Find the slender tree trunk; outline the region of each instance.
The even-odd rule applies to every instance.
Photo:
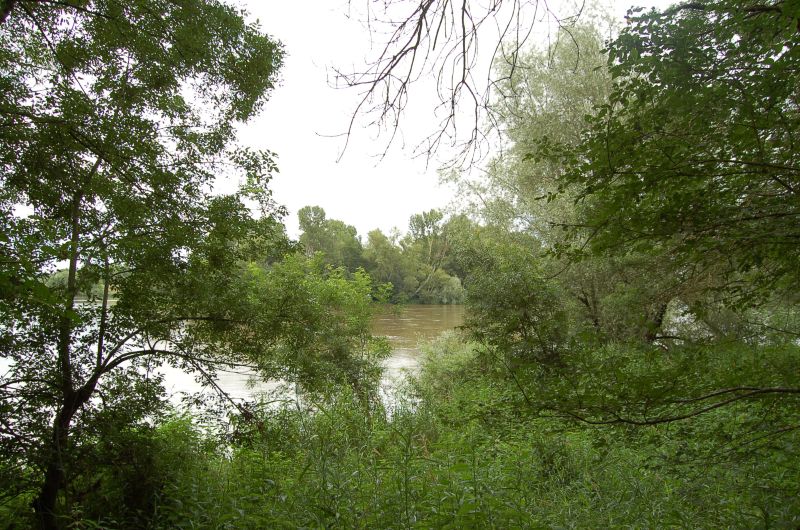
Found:
[[[34,503],[40,527],[45,530],[54,530],[59,528],[56,509],[58,494],[64,482],[65,475],[62,450],[66,448],[68,441],[69,428],[76,409],[68,403],[64,403],[58,413],[54,423],[51,455],[45,473],[44,480],[38,496]]]
[[[41,528],[49,530],[58,528],[56,509],[58,493],[64,482],[64,469],[63,454],[68,444],[69,428],[76,410],[79,406],[73,385],[70,349],[73,327],[70,313],[74,310],[74,300],[77,293],[77,269],[79,256],[80,222],[80,209],[83,193],[77,192],[73,200],[71,216],[70,258],[64,312],[60,319],[57,348],[59,373],[59,385],[61,395],[58,412],[54,421],[49,454],[43,483],[39,495],[33,504],[37,514]]]
[[[103,275],[104,287],[101,310],[100,322],[98,332],[98,339],[96,359],[96,369],[100,369],[102,365],[104,352],[105,339],[108,317],[108,310],[110,290],[109,278],[110,272],[109,258],[107,254],[104,259],[104,270]]]
[[[38,519],[40,528],[44,530],[57,530],[59,526],[56,508],[59,491],[64,487],[65,475],[63,456],[69,440],[69,432],[72,421],[77,411],[89,400],[95,389],[101,373],[98,369],[84,386],[65,397],[54,422],[52,443],[53,447],[45,473],[44,481],[38,497],[33,503]]]
[[[98,157],[86,175],[81,187],[74,194],[70,215],[69,269],[65,297],[64,311],[59,322],[57,348],[59,374],[58,387],[61,391],[58,409],[53,425],[53,429],[44,478],[40,492],[33,504],[41,528],[45,530],[57,530],[59,527],[56,509],[59,491],[65,486],[64,454],[68,447],[70,426],[77,410],[87,402],[93,393],[101,373],[99,365],[93,375],[82,387],[76,390],[74,386],[71,353],[72,336],[74,329],[73,315],[77,290],[77,270],[80,256],[81,218],[81,207],[85,193],[103,161]],[[98,349],[98,356],[102,356],[102,350]]]

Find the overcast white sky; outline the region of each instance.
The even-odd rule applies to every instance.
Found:
[[[429,114],[410,114],[402,125],[406,146],[400,140],[381,162],[375,157],[386,147],[386,137],[377,137],[377,130],[357,129],[342,160],[337,162],[344,139],[327,137],[345,131],[358,97],[354,91],[333,89],[329,84],[330,66],[336,66],[346,70],[363,67],[365,59],[370,54],[368,33],[358,21],[347,19],[347,0],[316,0],[290,1],[266,0],[238,0],[253,17],[259,20],[264,31],[284,43],[286,51],[281,84],[273,93],[262,114],[242,130],[240,138],[246,145],[277,152],[280,172],[272,181],[275,200],[289,209],[290,215],[285,219],[290,235],[298,236],[296,211],[306,205],[318,205],[324,208],[329,218],[340,219],[355,226],[364,240],[368,231],[378,227],[387,233],[393,226],[405,231],[410,214],[448,205],[454,195],[454,190],[438,185],[437,163],[411,157],[411,145],[435,128],[436,123]],[[610,0],[614,12],[622,19],[631,0]],[[640,0],[635,4],[645,6],[671,4],[669,0]],[[434,98],[435,94],[417,94],[416,96]]]

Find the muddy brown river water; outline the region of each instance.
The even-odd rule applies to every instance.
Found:
[[[390,394],[403,379],[408,372],[413,372],[418,368],[421,352],[419,348],[420,343],[434,338],[443,332],[460,326],[464,318],[464,305],[406,305],[399,309],[391,308],[378,314],[373,321],[373,335],[387,337],[392,349],[390,356],[384,361],[384,375],[382,385],[384,394]],[[267,383],[255,381],[252,376],[245,373],[221,372],[218,376],[218,383],[233,399],[251,399],[260,392],[274,390],[278,387],[278,383]],[[190,376],[178,370],[165,368],[165,385],[168,392],[176,396],[184,392],[195,392],[201,389],[200,385]]]

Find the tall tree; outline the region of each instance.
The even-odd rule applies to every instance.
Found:
[[[687,3],[659,12],[646,13],[630,18],[630,24],[610,46],[609,66],[615,82],[608,102],[598,109],[582,149],[567,151],[573,169],[561,181],[566,185],[578,186],[585,211],[579,231],[590,230],[593,248],[649,249],[662,245],[673,246],[687,262],[700,269],[716,262],[726,264],[730,273],[745,273],[761,287],[794,289],[798,281],[798,250],[800,207],[800,168],[795,136],[800,122],[798,94],[799,32],[800,11],[793,2],[720,1]]]
[[[10,367],[0,386],[3,414],[0,442],[4,459],[28,470],[39,468],[41,484],[34,505],[42,528],[58,528],[59,493],[69,479],[69,469],[79,442],[74,426],[87,426],[108,408],[147,415],[147,407],[132,406],[147,378],[137,368],[147,358],[160,355],[185,368],[201,368],[205,360],[228,359],[237,352],[213,339],[215,330],[227,330],[237,318],[234,301],[222,294],[237,275],[229,274],[236,261],[253,252],[252,245],[236,244],[257,232],[268,246],[283,238],[265,187],[274,166],[270,153],[235,149],[235,125],[258,112],[275,82],[282,55],[280,45],[243,20],[243,14],[215,0],[53,1],[4,1],[0,13],[0,139],[5,147],[0,155],[0,342]],[[242,195],[215,198],[210,194],[216,176],[237,174],[247,181],[247,193],[260,201],[264,217],[255,221],[241,202]],[[63,286],[47,286],[47,276],[64,262],[69,270]],[[103,292],[86,303],[76,303],[76,294],[99,282]]]
[[[498,66],[504,81],[499,83],[492,111],[504,134],[505,149],[491,161],[484,178],[467,182],[474,210],[490,225],[502,229],[486,231],[485,237],[497,239],[494,244],[498,252],[510,252],[509,247],[519,244],[529,247],[529,255],[538,261],[542,278],[558,276],[563,289],[559,295],[571,299],[570,309],[577,313],[595,336],[604,340],[656,340],[665,321],[667,307],[671,300],[688,289],[669,261],[657,253],[641,253],[626,257],[606,255],[584,257],[579,263],[570,263],[565,259],[553,259],[553,250],[566,248],[565,227],[575,226],[584,205],[575,202],[580,188],[564,184],[563,175],[567,167],[562,160],[548,156],[547,145],[556,144],[565,151],[577,149],[595,108],[607,103],[612,84],[601,35],[610,31],[598,21],[582,20],[580,24],[560,32],[547,48],[529,50],[521,54],[515,68],[501,62]],[[501,289],[491,295],[495,303],[502,303],[503,295],[509,303],[522,304],[514,291]],[[490,275],[485,282],[500,278],[485,267],[479,267],[473,271],[471,282],[480,286],[479,273]],[[524,237],[509,239],[503,231],[522,233],[533,237],[538,244],[531,248],[531,240]],[[532,315],[542,311],[532,305],[527,312]],[[576,232],[576,239],[587,236],[588,232]],[[476,247],[477,252],[487,252]]]
[[[392,284],[395,298],[398,299],[405,290],[405,279],[412,274],[408,262],[397,242],[387,237],[379,228],[369,232],[363,255],[369,274],[376,282]]]
[[[335,267],[342,267],[353,272],[362,265],[362,246],[355,227],[335,219],[327,219],[324,209],[318,206],[305,206],[298,211],[299,226],[302,231],[299,240],[309,256],[317,252],[322,252],[327,263]]]

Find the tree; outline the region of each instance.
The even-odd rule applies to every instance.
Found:
[[[412,276],[411,266],[407,257],[403,255],[402,250],[395,242],[378,229],[369,232],[363,255],[368,272],[374,281],[381,283],[391,283],[395,300],[402,300],[406,295],[405,279]]]
[[[355,228],[339,220],[331,219],[326,219],[325,211],[319,206],[305,206],[298,211],[299,224],[302,231],[299,240],[309,256],[321,251],[328,263],[335,267],[343,267],[353,272],[362,265],[362,246]]]
[[[560,285],[545,273],[546,264],[537,241],[529,235],[500,233],[490,229],[485,231],[475,240],[467,258],[469,273],[466,279],[468,314],[465,324],[471,335],[489,346],[513,374],[512,363],[526,362],[551,367],[561,365],[566,348],[575,329],[569,326],[570,302]]]
[[[443,214],[438,210],[434,209],[420,214],[413,214],[409,220],[409,231],[407,235],[401,242],[404,254],[410,256],[414,265],[414,284],[412,298],[430,298],[437,289],[436,280],[439,271],[448,251],[448,242],[442,228]]]
[[[235,125],[256,114],[274,84],[282,56],[280,45],[243,20],[243,14],[214,0],[120,2],[116,0],[69,2],[13,0],[4,2],[0,14],[0,70],[2,138],[0,209],[0,300],[2,356],[11,364],[0,385],[3,419],[0,444],[4,460],[23,477],[38,469],[40,485],[34,504],[42,528],[58,528],[59,497],[81,452],[81,435],[113,416],[127,422],[140,421],[153,411],[153,382],[141,369],[151,358],[207,373],[220,361],[230,361],[246,352],[223,340],[232,327],[245,325],[245,315],[236,313],[236,263],[285,239],[265,186],[274,167],[270,153],[235,149]],[[211,196],[215,177],[237,173],[248,183],[241,193],[231,196]],[[64,285],[47,285],[48,276],[63,262],[69,267]],[[254,220],[241,201],[246,196],[258,199],[264,216]],[[103,293],[78,304],[76,294],[99,282]]]
[[[297,383],[300,390],[308,394],[324,395],[348,386],[365,405],[374,404],[382,370],[378,362],[390,352],[385,339],[372,338],[370,330],[374,298],[383,303],[386,297],[380,285],[374,284],[370,276],[361,269],[351,273],[343,268],[332,268],[319,253],[311,259],[296,253],[268,267],[251,264],[246,268],[243,291],[237,294],[245,297],[242,302],[245,311],[258,313],[254,322],[260,322],[260,330],[251,320],[246,328],[259,330],[257,346],[251,344],[253,338],[231,335],[229,341],[240,341],[240,350],[257,348],[260,352],[251,356],[258,364],[261,373]]]
[[[557,279],[575,294],[590,322],[608,339],[600,346],[589,340],[571,352],[568,362],[553,376],[534,366],[529,372],[538,397],[525,396],[529,404],[543,397],[538,407],[589,423],[651,425],[688,420],[719,409],[775,412],[770,421],[745,427],[767,438],[796,430],[797,360],[796,329],[768,324],[779,310],[790,324],[796,313],[797,255],[789,242],[797,239],[796,169],[792,130],[797,126],[796,71],[797,10],[780,2],[767,4],[723,2],[690,3],[632,18],[629,26],[610,46],[609,70],[613,77],[607,101],[597,102],[576,136],[536,133],[517,159],[529,164],[501,175],[525,191],[524,176],[533,175],[552,205],[573,206],[556,226],[569,229],[566,242],[531,215],[537,235],[566,266]],[[503,330],[502,323],[524,322],[515,316],[529,309],[554,324],[560,319],[547,313],[554,303],[518,302],[529,288],[492,290],[485,279],[478,303],[486,307],[476,328],[501,331],[483,339],[503,351],[512,353],[525,336],[521,326]],[[752,327],[743,325],[755,312],[738,311],[736,319],[726,312],[735,297],[754,287],[767,300]],[[524,280],[526,268],[520,263],[496,281]],[[671,322],[666,322],[671,302],[684,306]],[[660,336],[666,327],[690,332],[670,337]],[[523,114],[523,127],[538,124]],[[540,108],[533,105],[533,118],[541,117]],[[558,84],[547,95],[559,95]],[[519,192],[508,186],[512,199]]]
[[[308,254],[313,255],[315,252],[322,251],[326,237],[326,213],[320,206],[307,206],[302,208],[298,212],[298,216],[299,226],[302,233],[300,237],[300,241]]]
[[[673,248],[685,263],[700,271],[716,263],[726,264],[732,289],[747,292],[753,288],[794,290],[798,280],[798,218],[800,214],[800,183],[795,134],[798,127],[798,24],[800,13],[791,2],[722,1],[686,3],[661,12],[644,13],[630,19],[630,24],[609,47],[609,63],[614,82],[610,97],[591,121],[585,143],[577,151],[561,150],[572,165],[561,181],[566,186],[577,186],[585,210],[573,233],[592,233],[590,244],[595,250]]]
[[[574,221],[576,213],[573,190],[561,188],[560,174],[565,170],[563,162],[543,156],[539,146],[545,138],[567,150],[580,144],[582,134],[595,107],[606,103],[610,87],[610,76],[606,65],[607,57],[603,50],[603,28],[586,22],[558,33],[554,41],[544,49],[534,48],[520,53],[515,68],[500,61],[496,67],[502,80],[497,84],[490,111],[502,134],[503,148],[489,163],[484,179],[468,181],[466,176],[456,175],[457,179],[466,181],[462,188],[467,189],[478,215],[488,223],[512,230],[524,230],[534,234],[546,247],[552,247],[564,238],[560,225]]]
[[[495,101],[490,109],[503,132],[504,148],[489,164],[484,177],[478,180],[457,176],[467,190],[475,212],[495,229],[485,235],[493,234],[498,250],[517,244],[537,247],[538,251],[518,249],[538,263],[538,274],[552,285],[555,278],[562,287],[558,295],[572,300],[567,304],[574,315],[573,327],[589,326],[585,331],[602,341],[654,341],[663,335],[660,329],[670,320],[666,310],[673,299],[690,291],[693,284],[680,277],[668,256],[655,252],[621,256],[608,253],[596,256],[583,256],[579,263],[553,257],[554,250],[566,247],[564,226],[573,226],[581,215],[582,205],[575,200],[579,191],[577,187],[565,185],[562,177],[566,169],[563,160],[547,156],[542,144],[556,143],[565,151],[578,148],[595,108],[607,103],[611,83],[602,37],[607,29],[583,22],[561,32],[547,48],[527,50],[520,53],[516,69],[500,62],[498,69],[506,72],[496,89]],[[471,273],[471,282],[477,285],[499,279],[501,272],[479,267]],[[522,305],[519,292],[501,289],[490,296],[497,304],[505,292],[510,304]],[[527,235],[508,241],[501,235],[503,231]],[[533,298],[528,313],[533,316],[542,311]],[[505,269],[509,275],[525,269],[522,265]],[[480,320],[488,325],[497,325],[487,316]],[[578,246],[587,233],[575,234]],[[487,274],[487,279],[478,281],[479,274]]]

